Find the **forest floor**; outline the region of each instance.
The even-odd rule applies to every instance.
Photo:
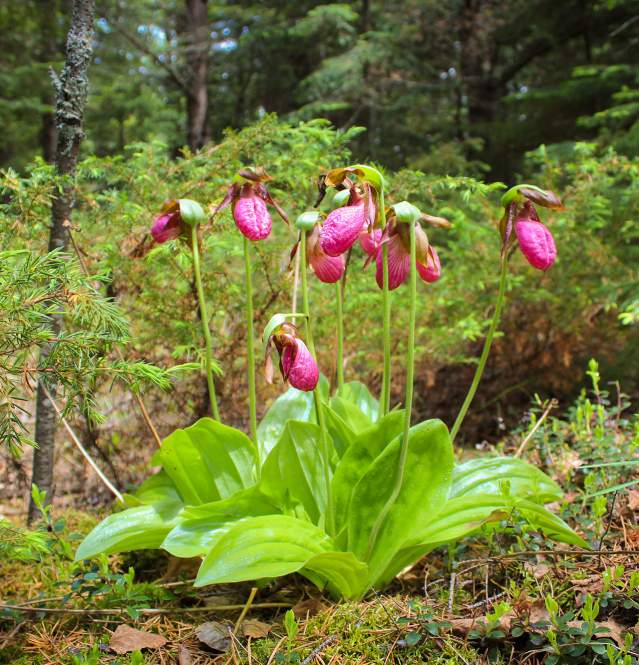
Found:
[[[94,665],[103,663],[196,665],[206,663],[266,665],[284,663],[366,664],[421,663],[456,665],[487,663],[561,663],[629,665],[639,662],[639,486],[630,484],[639,480],[639,423],[612,406],[590,412],[581,402],[564,418],[549,418],[529,437],[530,421],[489,451],[512,453],[526,440],[524,457],[541,467],[561,483],[566,492],[564,501],[552,507],[592,545],[588,552],[548,541],[513,515],[496,528],[449,548],[441,548],[398,577],[390,588],[373,592],[361,603],[334,603],[297,575],[258,585],[218,586],[195,590],[191,585],[197,562],[171,559],[161,552],[140,552],[99,558],[91,562],[73,563],[73,553],[81,537],[109,511],[105,506],[88,511],[69,508],[64,500],[34,529],[26,529],[14,503],[0,509],[0,551],[0,663]]]

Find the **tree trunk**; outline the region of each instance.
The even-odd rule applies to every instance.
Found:
[[[208,127],[208,71],[209,49],[210,42],[207,6],[207,0],[186,0],[187,19],[186,24],[186,58],[188,70],[187,119],[188,145],[193,151],[202,147],[210,137]]]
[[[41,25],[40,29],[41,37],[41,62],[51,66],[58,56],[58,48],[56,31],[58,8],[58,0],[50,0],[44,4],[40,13]],[[43,156],[46,162],[50,163],[54,162],[57,139],[57,126],[53,108],[55,101],[54,91],[48,87],[42,96],[42,103],[53,109],[43,113],[41,119],[42,124],[40,138]]]
[[[55,158],[56,171],[59,176],[65,176],[66,180],[52,201],[49,251],[66,248],[68,240],[68,230],[65,222],[70,221],[75,193],[75,176],[80,144],[83,137],[82,125],[88,92],[88,68],[92,55],[93,24],[95,11],[95,0],[74,0],[70,29],[67,36],[66,61],[60,77],[54,84],[56,91],[56,118],[58,131]],[[43,389],[40,379],[37,385],[35,439],[38,446],[34,452],[32,482],[47,493],[47,501],[51,501],[53,490],[54,442],[57,420],[55,412]],[[53,316],[50,321],[52,339],[56,338],[61,330],[62,320],[60,316]],[[46,366],[52,346],[46,344],[41,351],[40,366]],[[28,518],[30,522],[37,516],[37,509],[31,500]],[[56,386],[49,383],[47,387],[52,397],[56,396]]]

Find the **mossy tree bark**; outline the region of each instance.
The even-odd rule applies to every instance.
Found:
[[[66,249],[69,237],[68,225],[71,218],[75,195],[75,177],[79,150],[83,135],[83,122],[88,90],[88,68],[91,60],[93,47],[93,27],[95,12],[95,0],[74,0],[71,21],[66,44],[66,61],[59,79],[55,79],[57,138],[55,159],[56,173],[61,180],[60,186],[52,202],[49,250]],[[34,452],[32,480],[42,490],[47,490],[47,501],[51,500],[54,487],[54,443],[57,421],[55,410],[44,392],[40,377],[37,390],[35,440],[38,445]],[[49,321],[52,340],[58,336],[62,327],[62,315],[53,315]],[[48,345],[42,348],[39,366],[46,369],[52,348]],[[30,523],[37,515],[37,509],[31,500],[28,517]],[[48,382],[47,386],[52,398],[56,396],[56,386]]]

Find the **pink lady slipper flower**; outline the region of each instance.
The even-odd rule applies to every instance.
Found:
[[[407,223],[398,223],[394,217],[390,217],[382,244],[387,244],[388,250],[389,291],[397,288],[407,280],[410,272],[410,250],[409,229]],[[422,280],[429,283],[437,281],[441,275],[441,264],[435,248],[430,243],[419,222],[415,222],[417,258],[417,271]],[[379,289],[383,288],[383,252],[380,244],[376,256],[376,279]]]
[[[320,244],[323,251],[329,256],[337,257],[350,249],[360,236],[365,228],[372,229],[376,215],[376,207],[374,199],[373,188],[365,182],[357,185],[350,183],[350,195],[347,205],[335,209],[327,216],[320,233]]]
[[[281,323],[270,336],[267,343],[265,365],[266,379],[271,384],[273,376],[271,355],[273,347],[277,350],[280,361],[279,365],[281,374],[284,380],[297,389],[308,392],[314,390],[319,380],[319,370],[316,362],[304,342],[298,337],[297,328],[292,323]]]
[[[222,202],[215,207],[212,213],[214,217],[219,212],[231,204],[233,217],[237,227],[244,236],[253,241],[263,240],[269,235],[272,228],[272,219],[266,204],[272,205],[287,224],[288,219],[285,213],[273,199],[263,183],[272,180],[262,168],[244,169],[239,172],[239,177],[244,180],[233,183],[229,188]]]
[[[334,283],[340,280],[345,270],[345,260],[343,255],[337,256],[329,256],[323,249],[321,245],[321,234],[320,225],[316,224],[312,230],[308,234],[306,244],[307,261],[313,271],[319,280],[325,283]]]
[[[180,237],[192,226],[204,222],[205,218],[204,212],[201,207],[197,202],[187,199],[181,199],[179,200],[169,200],[163,206],[160,214],[155,219],[151,229],[151,235],[156,243],[161,244]]]
[[[504,252],[510,248],[516,239],[524,256],[531,266],[542,271],[548,270],[555,262],[557,255],[556,245],[551,232],[541,221],[537,213],[534,203],[549,208],[558,210],[564,208],[560,200],[552,191],[545,191],[535,187],[526,185],[513,188],[501,199],[505,206],[505,213],[500,223]]]

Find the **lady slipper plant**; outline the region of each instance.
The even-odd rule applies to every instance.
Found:
[[[126,499],[129,508],[108,517],[85,538],[75,555],[78,559],[141,548],[161,548],[175,556],[202,558],[195,586],[263,579],[298,572],[335,597],[357,599],[389,582],[395,575],[437,547],[499,525],[505,519],[521,518],[532,528],[562,542],[588,546],[571,528],[543,505],[561,499],[560,487],[539,469],[517,458],[485,457],[455,464],[452,440],[474,395],[503,304],[508,260],[515,242],[541,265],[538,242],[527,242],[540,231],[517,230],[517,223],[540,224],[527,205],[549,200],[552,194],[526,186],[507,193],[498,301],[475,378],[451,435],[441,420],[412,423],[413,381],[417,299],[421,281],[432,281],[439,273],[439,261],[420,224],[429,219],[408,201],[384,208],[382,178],[375,169],[359,165],[334,171],[324,182],[329,186],[341,185],[347,194],[340,208],[357,208],[357,232],[350,226],[356,211],[328,215],[323,225],[319,212],[304,213],[299,219],[303,311],[275,315],[265,329],[264,340],[268,379],[272,376],[272,355],[277,353],[282,377],[292,385],[267,411],[254,438],[206,417],[167,436],[153,461],[163,468]],[[319,256],[351,248],[358,237],[375,257],[382,253],[382,286],[386,292],[407,281],[410,301],[404,405],[390,412],[359,381],[345,382],[333,394],[317,366],[308,293],[307,270]],[[336,245],[334,232],[343,224],[348,230]],[[545,266],[551,253],[546,245]],[[331,238],[327,251],[323,238]]]
[[[190,234],[194,275],[200,311],[200,318],[205,345],[205,361],[207,382],[211,411],[214,419],[219,422],[220,418],[213,373],[214,363],[208,313],[203,287],[200,263],[199,238],[199,225],[207,220],[205,214],[198,202],[188,199],[166,201],[160,213],[155,219],[151,229],[151,234],[155,242],[159,244],[182,237],[187,239]]]

